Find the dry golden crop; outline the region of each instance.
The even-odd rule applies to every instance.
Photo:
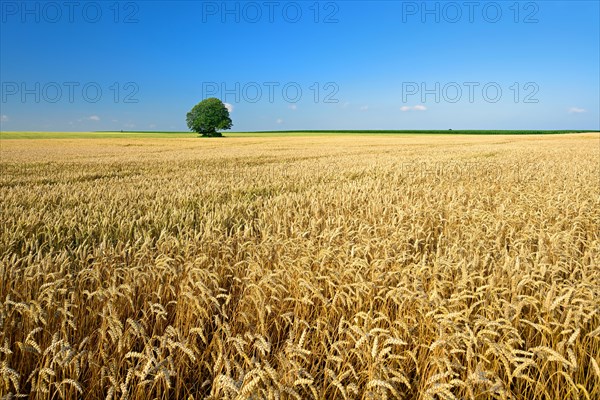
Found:
[[[600,138],[598,134],[540,136],[416,136],[404,135],[199,139],[98,139],[2,140],[0,191],[0,398],[215,399],[531,399],[600,399]]]

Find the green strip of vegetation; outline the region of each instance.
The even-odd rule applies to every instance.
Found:
[[[273,137],[296,136],[313,136],[330,135],[335,136],[360,134],[360,135],[383,134],[406,135],[420,135],[424,134],[445,135],[541,135],[598,132],[598,130],[292,130],[288,131],[265,131],[243,132],[224,132],[224,137]],[[147,131],[98,131],[94,132],[0,132],[0,139],[55,139],[124,138],[194,138],[199,136],[193,132],[169,132]]]
[[[598,132],[598,130],[291,130],[289,131],[264,131],[246,132],[249,133],[275,133],[279,134],[294,133],[333,133],[356,134],[453,134],[490,135],[515,135],[520,134],[525,135],[538,134],[560,134],[575,133]]]

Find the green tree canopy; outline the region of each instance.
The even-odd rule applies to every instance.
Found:
[[[200,134],[205,137],[219,137],[223,135],[216,130],[225,130],[230,129],[233,125],[228,110],[222,101],[214,97],[203,100],[193,107],[191,111],[187,113],[187,117],[186,119],[189,129]]]

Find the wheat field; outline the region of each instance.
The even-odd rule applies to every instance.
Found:
[[[1,139],[0,276],[0,399],[15,399],[584,399],[600,399],[600,137],[597,133],[543,136],[503,136],[369,135],[203,139]]]

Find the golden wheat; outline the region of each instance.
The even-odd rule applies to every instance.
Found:
[[[0,398],[213,399],[319,399],[600,398],[600,137],[596,134],[543,136],[359,136],[221,139],[104,139],[2,140],[0,190]]]

